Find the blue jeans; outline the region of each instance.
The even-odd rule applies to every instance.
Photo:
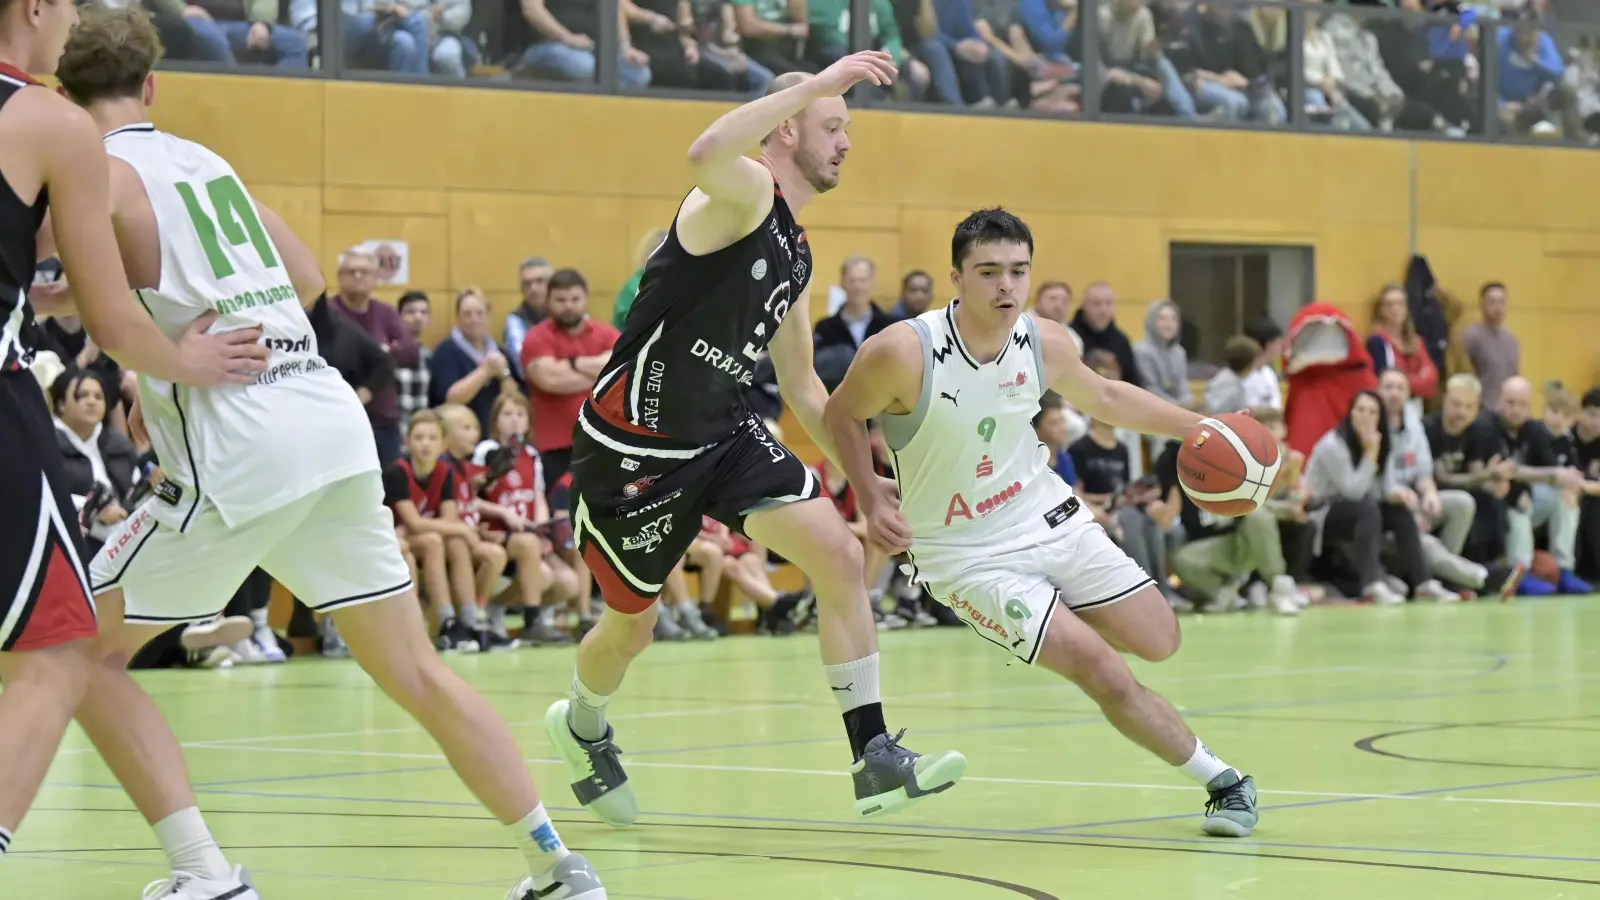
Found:
[[[522,66],[555,76],[561,80],[591,82],[596,79],[596,58],[593,51],[574,48],[557,41],[544,41],[529,47],[524,53],[521,59]],[[648,66],[631,65],[624,60],[619,63],[619,82],[623,88],[638,89],[649,85],[651,74]]]
[[[929,68],[932,92],[940,102],[956,106],[964,106],[961,90],[954,63],[949,49],[936,38],[924,39],[917,45],[913,54]]]
[[[1199,111],[1208,112],[1214,109],[1223,109],[1226,120],[1239,121],[1249,118],[1266,124],[1281,125],[1287,121],[1287,113],[1282,100],[1271,87],[1263,86],[1248,93],[1232,89],[1216,83],[1202,81],[1194,91]]]
[[[426,15],[417,11],[380,30],[374,14],[344,15],[343,21],[344,33],[343,38],[346,60],[355,68],[384,68],[392,71],[420,75],[428,75],[428,28]]]
[[[252,50],[248,44],[248,35],[254,23],[243,21],[216,21],[206,23],[216,26],[226,39],[235,58],[260,59],[274,66],[287,69],[308,69],[309,44],[306,36],[296,29],[269,23],[269,42],[266,51]]]
[[[758,97],[764,95],[775,76],[771,70],[746,56],[745,61],[746,66],[743,74],[746,86],[751,93]],[[705,63],[728,73],[737,82],[739,77],[733,71],[731,63],[716,54],[707,52],[702,48],[701,58]]]
[[[982,63],[972,63],[951,55],[962,96],[973,98],[974,103],[987,99],[998,105],[1002,105],[1012,96],[1010,86],[1010,63],[1003,55],[992,49]]]
[[[185,17],[182,21],[186,24],[192,41],[191,48],[199,60],[234,65],[236,61],[229,41],[220,24],[214,20]]]
[[[432,71],[442,74],[460,78],[465,78],[469,70],[481,63],[481,54],[475,42],[459,34],[447,33],[439,35],[431,54]]]
[[[1185,118],[1195,118],[1197,114],[1194,97],[1190,94],[1175,66],[1163,55],[1157,64],[1164,91],[1164,98],[1178,116]]]

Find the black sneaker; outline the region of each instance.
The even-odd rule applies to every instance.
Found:
[[[871,818],[900,811],[924,797],[943,792],[953,786],[965,774],[966,760],[958,751],[948,751],[925,757],[898,744],[904,730],[892,737],[883,733],[868,743],[863,756],[851,769],[856,794],[855,811],[860,818]]]

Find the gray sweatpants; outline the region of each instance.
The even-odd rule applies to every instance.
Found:
[[[1202,600],[1212,599],[1224,586],[1240,577],[1256,571],[1269,585],[1275,577],[1284,574],[1286,569],[1278,523],[1273,514],[1263,509],[1258,510],[1239,519],[1236,528],[1228,534],[1189,541],[1176,551],[1172,559],[1172,567],[1186,589]]]

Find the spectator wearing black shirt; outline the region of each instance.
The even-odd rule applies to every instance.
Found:
[[[1190,8],[1184,13],[1184,33],[1194,68],[1184,74],[1201,113],[1213,113],[1234,121],[1249,119],[1270,124],[1287,122],[1286,107],[1268,76],[1265,54],[1250,25],[1236,11],[1231,0],[1215,1]]]
[[[107,393],[99,375],[88,371],[68,371],[56,377],[49,391],[59,446],[63,455],[64,484],[84,518],[85,534],[92,551],[97,551],[114,525],[126,519],[133,507],[131,499],[134,487],[143,477],[136,450],[128,438],[107,425]]]
[[[1475,376],[1459,373],[1447,381],[1441,410],[1424,418],[1423,425],[1434,461],[1434,481],[1441,490],[1463,490],[1471,495],[1477,507],[1474,518],[1463,547],[1454,551],[1477,563],[1489,565],[1504,553],[1505,535],[1504,501],[1511,485],[1505,472],[1501,438],[1493,419],[1480,410],[1481,387]]]
[[[1575,462],[1585,479],[1581,504],[1578,573],[1591,582],[1600,576],[1600,388],[1592,388],[1582,397],[1582,406],[1573,432],[1574,438]]]
[[[1102,279],[1089,283],[1084,291],[1082,303],[1070,323],[1071,329],[1081,338],[1085,355],[1092,350],[1103,350],[1116,357],[1121,380],[1142,387],[1131,342],[1115,321],[1115,295],[1111,286]]]
[[[1534,550],[1534,529],[1548,525],[1548,549],[1560,568],[1559,580],[1551,587],[1554,592],[1588,594],[1591,588],[1573,575],[1579,517],[1576,497],[1583,484],[1583,476],[1575,467],[1558,465],[1551,433],[1544,423],[1530,416],[1531,384],[1522,376],[1513,376],[1502,383],[1497,408],[1508,461],[1514,463],[1511,490],[1507,499],[1507,557],[1512,564],[1532,565]],[[1541,579],[1527,574],[1522,582],[1522,593],[1543,593]]]
[[[845,301],[834,314],[817,322],[814,331],[815,368],[825,385],[831,389],[839,383],[860,345],[896,321],[894,316],[879,309],[872,299],[875,267],[871,260],[862,256],[850,256],[841,266],[840,283],[845,295]]]
[[[356,392],[364,407],[395,380],[395,364],[392,358],[362,330],[347,319],[331,312],[329,301],[324,295],[307,312],[317,341],[319,353]]]
[[[1096,520],[1140,567],[1165,589],[1166,582],[1165,529],[1172,519],[1161,496],[1152,483],[1132,484],[1132,461],[1129,448],[1119,440],[1113,427],[1101,421],[1091,420],[1088,433],[1068,447],[1076,479],[1075,490]]]
[[[429,364],[432,351],[421,342],[431,318],[431,305],[426,292],[413,290],[402,294],[397,302],[397,311],[404,327],[416,340],[419,350],[417,360],[410,366],[395,366],[394,373],[397,389],[397,407],[401,430],[406,429],[411,415],[418,411],[429,408],[430,386],[431,378]]]

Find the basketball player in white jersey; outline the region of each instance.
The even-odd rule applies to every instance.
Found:
[[[174,872],[146,890],[145,900],[260,900],[244,869],[227,863],[196,807],[179,746],[154,703],[125,672],[126,661],[145,641],[174,624],[215,616],[250,570],[264,568],[313,609],[332,614],[353,655],[386,692],[437,740],[461,778],[507,829],[509,841],[527,857],[528,873],[509,893],[510,900],[604,900],[605,892],[586,860],[567,851],[549,820],[509,728],[483,699],[441,663],[425,633],[418,601],[386,510],[373,438],[356,394],[322,358],[303,308],[324,290],[314,257],[274,213],[255,204],[228,163],[200,145],[157,131],[147,120],[160,44],[147,14],[132,8],[86,11],[57,70],[64,91],[100,125],[111,164],[112,215],[129,284],[162,331],[180,335],[198,315],[215,310],[218,330],[259,329],[271,353],[266,371],[248,386],[196,389],[140,376],[139,409],[166,476],[152,499],[131,515],[89,567],[100,610],[104,662],[96,671],[76,718],[154,829]]]
[[[894,325],[864,343],[826,409],[825,420],[868,521],[870,537],[889,553],[909,552],[916,578],[978,633],[1031,665],[1036,662],[1072,681],[1091,697],[1119,731],[1192,778],[1210,793],[1203,830],[1217,836],[1246,837],[1258,821],[1254,781],[1217,759],[1192,733],[1170,703],[1137,682],[1118,650],[1152,661],[1167,659],[1179,648],[1179,628],[1171,609],[1151,578],[1116,545],[1048,464],[1049,453],[1030,426],[1044,390],[1053,390],[1094,419],[1140,432],[1179,438],[1202,418],[1124,382],[1105,380],[1087,368],[1065,326],[1022,315],[1029,288],[1033,240],[1027,225],[1007,211],[993,209],[975,212],[958,226],[953,238],[951,279],[958,293],[948,306]],[[877,416],[890,448],[900,498],[875,478],[864,422]]]

